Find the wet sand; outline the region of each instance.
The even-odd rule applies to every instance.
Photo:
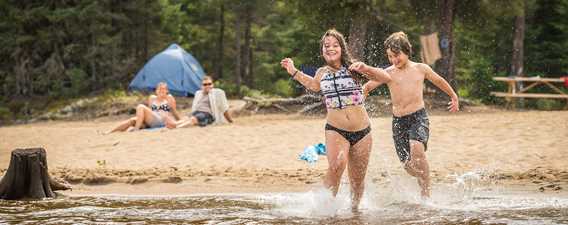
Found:
[[[297,159],[298,155],[306,146],[324,141],[323,129],[325,122],[324,118],[277,114],[238,117],[235,124],[221,126],[199,127],[171,130],[150,130],[102,135],[98,133],[114,126],[122,118],[108,118],[91,121],[67,122],[45,122],[14,126],[0,127],[0,170],[7,170],[11,151],[17,148],[43,147],[47,150],[50,173],[67,181],[74,185],[73,193],[160,194],[268,192],[304,191],[319,185],[328,164],[324,156],[313,167]],[[453,182],[456,175],[474,171],[486,182],[493,183],[498,182],[517,185],[529,184],[537,192],[565,192],[568,187],[568,111],[545,112],[541,111],[516,112],[496,110],[454,113],[430,112],[431,132],[427,155],[430,162],[434,184]],[[367,178],[368,182],[381,183],[394,177],[406,176],[394,152],[390,117],[372,118],[373,149]]]

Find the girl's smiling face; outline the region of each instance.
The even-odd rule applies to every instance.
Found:
[[[341,58],[342,50],[339,42],[335,37],[331,36],[327,36],[324,38],[324,42],[322,48],[322,54],[327,64],[334,64],[338,62],[341,63]]]

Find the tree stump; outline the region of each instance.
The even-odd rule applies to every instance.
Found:
[[[17,149],[12,152],[9,167],[4,176],[0,182],[0,199],[14,200],[21,199],[39,199],[49,197],[55,197],[54,190],[64,190],[71,189],[70,185],[54,180],[49,176],[46,158],[46,151],[42,148],[32,148],[30,149]]]

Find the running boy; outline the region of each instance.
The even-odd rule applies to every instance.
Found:
[[[458,96],[447,82],[427,65],[422,63],[418,63],[408,60],[412,53],[412,47],[405,33],[401,32],[391,34],[385,41],[384,45],[388,56],[388,60],[392,65],[385,70],[391,75],[391,80],[386,83],[390,91],[392,104],[393,119],[392,126],[393,136],[396,152],[399,158],[408,174],[417,178],[418,183],[421,188],[421,193],[422,197],[426,198],[430,197],[430,176],[429,165],[426,159],[425,153],[429,136],[429,119],[424,107],[423,92],[424,80],[427,79],[451,97],[451,101],[448,108],[450,112],[457,112],[459,108]],[[363,90],[365,95],[383,83],[371,80],[364,85]]]

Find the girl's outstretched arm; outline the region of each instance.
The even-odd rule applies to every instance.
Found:
[[[354,62],[349,68],[349,70],[357,72],[365,75],[371,80],[373,80],[382,83],[387,83],[391,81],[391,76],[384,70],[380,68],[369,66],[362,62]]]
[[[301,83],[303,86],[310,90],[314,92],[319,92],[320,90],[320,84],[321,74],[319,69],[317,73],[316,71],[316,75],[313,79],[311,76],[307,75],[295,68],[294,64],[292,59],[288,58],[286,58],[281,61],[281,65],[292,77],[294,79]]]

